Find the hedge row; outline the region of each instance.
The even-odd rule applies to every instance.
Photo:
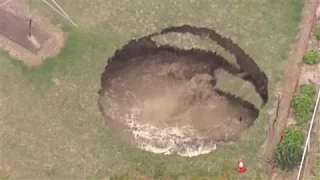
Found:
[[[294,127],[292,126],[285,129],[283,138],[277,145],[274,158],[275,158],[275,162],[280,169],[285,171],[289,171],[294,169],[300,163],[303,153],[303,146],[305,137],[305,133],[302,129],[303,125],[304,125],[311,119],[313,102],[316,94],[316,89],[310,85],[305,84],[301,85],[298,93],[294,95],[291,101],[291,106],[294,110],[296,118],[297,124],[298,126]],[[319,63],[320,61],[320,57],[319,53],[315,50],[311,50],[304,55],[303,60],[304,63],[309,65]],[[320,26],[318,26],[315,31],[315,37],[320,41]]]
[[[276,150],[275,157],[275,161],[278,166],[281,170],[288,171],[289,171],[295,168],[299,163],[301,159],[303,152],[303,148],[302,148],[304,141],[305,135],[302,130],[297,127],[288,127],[285,131],[285,136],[281,142],[277,145]]]
[[[291,102],[291,106],[294,110],[296,115],[296,119],[298,126],[296,127],[290,127],[286,128],[284,133],[284,137],[276,147],[275,156],[275,161],[279,168],[285,171],[293,170],[300,162],[303,153],[304,133],[299,126],[303,125],[308,122],[311,118],[313,101],[316,93],[316,89],[310,85],[304,84],[301,85],[298,94],[294,95]]]
[[[316,64],[320,62],[320,55],[317,50],[311,50],[307,52],[306,52],[303,58],[303,62],[306,64],[313,65],[311,64]],[[320,41],[320,26],[317,26],[315,30],[314,35],[318,41],[319,39]]]
[[[294,110],[296,116],[296,120],[298,124],[303,124],[307,122],[311,119],[313,102],[315,96],[316,90],[313,86],[305,84],[304,84],[300,86],[300,89],[298,93],[294,95],[291,101],[291,106]]]
[[[317,50],[311,50],[309,51],[304,54],[303,61],[306,64],[311,65],[316,64],[320,62],[320,56]]]

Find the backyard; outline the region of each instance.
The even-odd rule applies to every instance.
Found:
[[[46,59],[41,65],[30,68],[12,57],[6,52],[0,52],[0,133],[1,141],[0,178],[7,179],[106,179],[111,177],[117,179],[263,179],[265,167],[260,164],[266,160],[262,159],[261,148],[266,138],[266,128],[274,111],[277,85],[282,78],[287,57],[295,42],[303,6],[303,0],[258,0],[239,0],[235,1],[211,0],[194,1],[190,0],[164,0],[160,1],[140,0],[129,1],[119,0],[80,0],[57,1],[79,26],[78,28],[72,26],[40,1],[35,1],[38,13],[49,19],[54,24],[60,24],[66,34],[65,45],[60,54],[55,57]],[[141,37],[167,27],[183,24],[191,24],[195,26],[210,28],[231,39],[249,54],[266,74],[269,81],[269,101],[260,111],[259,116],[241,139],[231,146],[220,148],[208,154],[190,158],[181,157],[177,155],[160,155],[140,150],[110,133],[106,127],[98,107],[98,92],[100,88],[100,78],[109,57],[131,39]],[[220,86],[229,91],[236,91],[239,96],[252,102],[258,106],[260,102],[247,86],[230,80]],[[161,37],[160,41],[171,43],[181,47],[197,46],[208,50],[215,47],[209,42],[190,38],[186,40],[180,37]],[[247,168],[246,174],[240,175],[235,170],[238,157],[244,157]]]

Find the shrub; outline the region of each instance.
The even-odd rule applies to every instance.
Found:
[[[302,145],[304,142],[304,132],[301,130],[295,127],[288,127],[290,128],[286,128],[285,133],[284,139],[282,141],[283,144],[291,144],[296,143]]]
[[[303,148],[302,148],[304,140],[304,132],[299,129],[292,127],[290,127],[285,130],[285,135],[283,140],[277,145],[275,155],[275,161],[278,166],[281,170],[288,171],[293,170],[300,163],[303,152]]]
[[[291,101],[291,107],[294,109],[296,117],[296,120],[298,124],[302,124],[308,122],[309,119],[310,121],[313,101],[316,91],[314,87],[310,85],[309,85],[304,84],[300,86],[300,89],[298,93],[294,95]]]
[[[304,94],[297,94],[292,98],[291,105],[295,111],[296,120],[298,124],[302,124],[308,122],[308,121],[311,117],[311,112],[310,112],[312,100],[308,95]]]
[[[320,40],[320,26],[317,26],[314,33],[315,37],[319,40]]]
[[[306,64],[309,64],[310,65],[319,63],[320,59],[319,53],[315,50],[311,50],[306,53],[305,54],[303,58],[303,62]]]
[[[300,91],[302,94],[306,94],[311,98],[313,98],[315,96],[316,92],[316,90],[313,86],[305,84],[302,84],[300,87]]]

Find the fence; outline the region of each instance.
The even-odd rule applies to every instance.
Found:
[[[307,137],[305,143],[303,154],[300,165],[298,175],[296,180],[300,180],[300,178],[304,176],[304,168],[308,161],[309,160],[305,158],[307,157],[310,150],[310,145],[311,147],[310,141],[311,135],[313,128],[314,125],[316,120],[316,117],[319,105],[320,95],[320,87],[318,90],[316,102],[314,109],[313,114],[309,128]]]

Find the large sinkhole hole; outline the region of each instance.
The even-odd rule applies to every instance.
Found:
[[[166,28],[159,32],[131,41],[116,52],[109,60],[101,79],[101,89],[99,93],[99,105],[105,119],[106,125],[113,133],[142,149],[156,153],[171,154],[178,154],[182,156],[193,156],[213,151],[219,144],[229,144],[237,140],[240,134],[250,127],[259,114],[258,106],[263,105],[268,101],[268,79],[251,57],[229,39],[223,37],[212,29],[202,28],[187,25]],[[188,50],[169,45],[160,45],[155,42],[155,38],[170,33],[187,34],[211,40],[226,52],[233,56],[234,62],[228,61],[225,56],[213,51],[192,48]],[[250,84],[252,89],[245,93],[258,95],[262,103],[258,105],[250,100],[250,98],[245,99],[238,95],[235,89],[222,88],[225,81],[232,81],[232,79],[241,79],[239,87],[245,84]]]

